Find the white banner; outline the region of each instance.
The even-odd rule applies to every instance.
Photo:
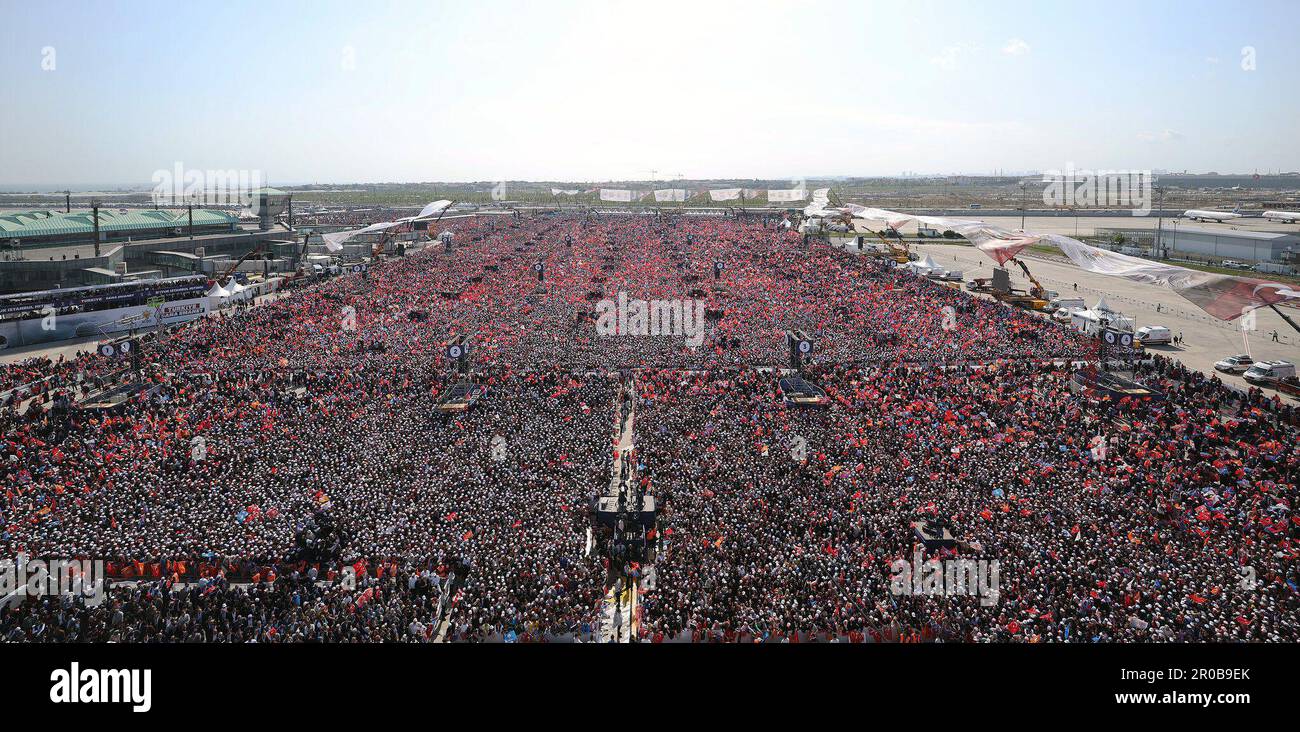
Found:
[[[800,201],[805,199],[807,195],[806,189],[802,188],[796,188],[792,189],[768,189],[767,194],[768,202],[781,202]]]
[[[570,196],[578,195],[583,192],[579,189],[564,189],[552,188],[551,191],[553,196],[565,195]]]
[[[687,197],[687,193],[686,189],[660,189],[654,191],[654,197],[656,202],[684,202]]]
[[[602,188],[599,192],[599,197],[601,201],[622,202],[631,202],[633,199],[633,194],[631,190],[617,189],[608,189]]]
[[[711,189],[709,193],[712,201],[717,201],[737,200],[740,196],[743,189],[737,188],[728,188],[726,189]]]

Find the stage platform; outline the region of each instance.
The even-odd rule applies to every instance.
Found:
[[[464,412],[475,403],[486,393],[486,389],[483,385],[463,382],[456,384],[443,395],[437,406],[438,412],[450,413]]]
[[[1069,387],[1073,393],[1079,393],[1098,398],[1105,397],[1115,400],[1125,398],[1163,400],[1164,394],[1151,388],[1115,374],[1093,368],[1086,368],[1075,372],[1072,376]]]
[[[818,407],[826,407],[829,403],[829,399],[824,389],[798,376],[790,376],[780,379],[779,384],[783,402],[795,406]]]

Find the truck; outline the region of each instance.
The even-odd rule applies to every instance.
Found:
[[[1062,308],[1069,309],[1082,309],[1086,307],[1084,300],[1078,297],[1063,298],[1056,297],[1049,300],[1048,309],[1054,312]]]
[[[1254,270],[1261,273],[1291,275],[1295,274],[1295,268],[1289,265],[1270,262],[1259,262],[1254,266]]]

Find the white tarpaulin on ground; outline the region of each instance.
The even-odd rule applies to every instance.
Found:
[[[686,189],[659,189],[654,191],[654,197],[656,202],[681,202],[685,201],[687,197],[687,193]]]
[[[633,199],[633,193],[631,190],[619,189],[609,189],[601,188],[599,194],[600,200],[614,202],[631,202]]]
[[[725,189],[711,189],[709,192],[711,200],[717,201],[737,200],[740,196],[743,189],[737,188],[727,188]]]
[[[801,201],[806,197],[807,193],[806,188],[795,188],[791,189],[769,189],[767,192],[767,198],[769,202],[778,202]]]

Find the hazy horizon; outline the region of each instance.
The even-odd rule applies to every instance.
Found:
[[[0,189],[149,186],[156,170],[256,170],[271,186],[500,181],[578,182],[900,176],[904,171],[952,171],[922,175],[1013,175],[1066,168],[1255,173],[1300,170],[1300,102],[1292,92],[1300,81],[1300,52],[1293,40],[1300,4],[1275,0],[1240,9],[1202,2],[1096,3],[1081,7],[1015,1],[974,5],[933,1],[907,4],[814,2],[696,3],[406,3],[360,6],[337,2],[229,3],[215,14],[205,6],[139,2],[82,2],[36,5],[3,0],[6,21],[0,33],[0,71],[11,101],[0,110]]]

